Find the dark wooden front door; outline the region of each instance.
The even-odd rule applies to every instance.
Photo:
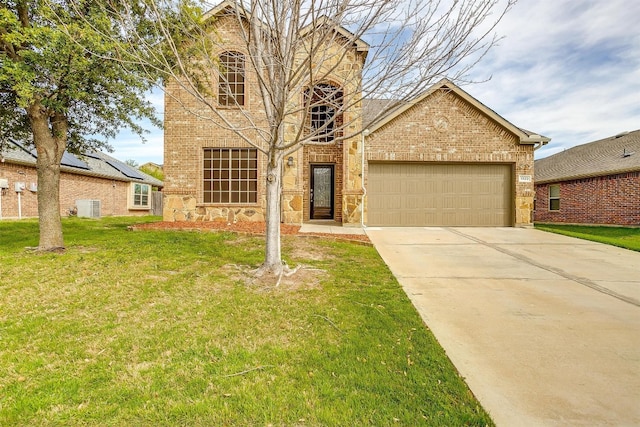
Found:
[[[311,165],[310,206],[310,219],[333,219],[334,213],[334,165]]]

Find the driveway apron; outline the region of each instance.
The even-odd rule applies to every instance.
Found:
[[[595,425],[640,426],[640,253],[605,245],[530,229],[512,228],[368,228],[367,234],[472,391],[499,426],[558,426]]]

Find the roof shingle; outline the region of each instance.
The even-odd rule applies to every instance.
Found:
[[[92,176],[123,181],[143,182],[158,187],[163,187],[163,182],[140,171],[135,170],[136,176],[130,176],[132,171],[126,170],[126,175],[123,171],[125,164],[114,158],[104,153],[95,151],[81,155],[75,155],[65,152],[61,166],[61,171],[75,174]],[[35,150],[31,151],[19,142],[9,140],[6,148],[0,150],[0,155],[5,161],[35,167],[36,165],[36,157]]]
[[[620,134],[607,138],[576,146],[548,157],[535,161],[535,183],[557,182],[590,177],[610,175],[627,172],[640,171],[640,130]]]

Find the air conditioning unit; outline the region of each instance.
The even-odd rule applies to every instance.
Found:
[[[101,214],[101,204],[100,200],[76,200],[77,214],[78,217],[100,218]]]

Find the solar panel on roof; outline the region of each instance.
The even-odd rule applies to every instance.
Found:
[[[35,148],[31,149],[27,148],[27,146],[21,142],[13,140],[13,142],[15,145],[31,155],[32,156],[37,159],[37,152]]]
[[[66,151],[65,151],[61,160],[61,165],[71,167],[79,168],[88,170],[91,168],[87,164],[79,159],[74,155]],[[25,146],[18,142],[14,141],[15,144],[24,150],[28,152],[37,159],[37,151],[35,148],[31,150],[27,150]]]
[[[88,157],[95,159],[102,160],[102,156],[101,158],[96,152],[85,152],[84,154],[83,152],[83,156]]]
[[[144,179],[144,176],[140,172],[124,163],[113,159],[104,159],[108,164],[116,169],[126,176],[130,178],[137,179]]]
[[[65,151],[63,154],[62,160],[61,161],[61,165],[89,170],[90,169],[88,165],[84,162],[79,159],[74,155],[70,153]]]

